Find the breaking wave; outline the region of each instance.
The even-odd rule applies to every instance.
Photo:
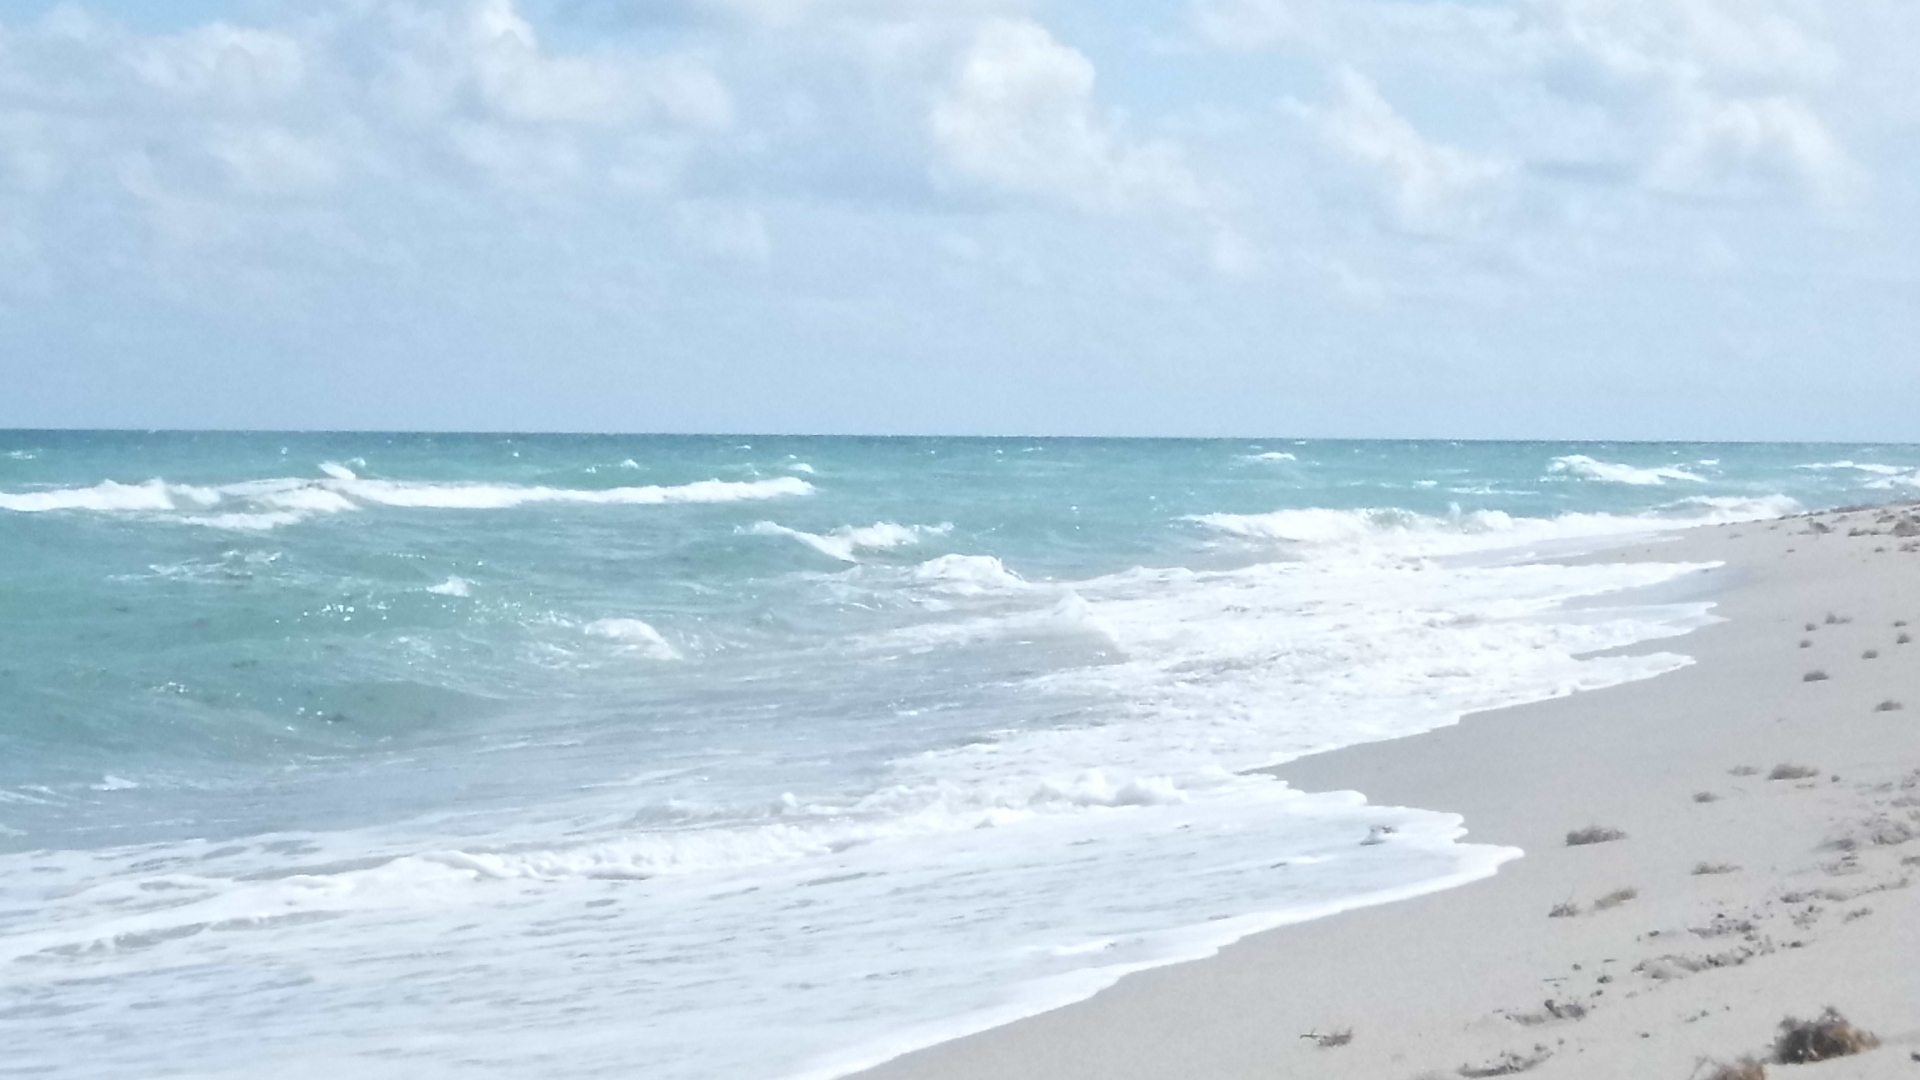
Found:
[[[0,493],[0,510],[25,513],[84,511],[104,513],[183,514],[178,521],[227,529],[265,529],[294,523],[318,515],[356,511],[371,506],[416,509],[495,510],[532,504],[641,505],[720,503],[802,496],[816,490],[806,481],[793,476],[751,481],[702,480],[675,486],[655,485],[592,489],[472,482],[431,482],[360,478],[345,466],[328,461],[320,466],[327,479],[275,478],[212,486],[169,483],[159,478],[132,485],[108,480],[91,486]]]

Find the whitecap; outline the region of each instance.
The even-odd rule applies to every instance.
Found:
[[[1583,479],[1640,486],[1655,486],[1670,480],[1705,482],[1704,478],[1675,466],[1661,466],[1645,468],[1624,464],[1601,461],[1585,455],[1576,454],[1553,458],[1548,467],[1549,474],[1569,475]]]
[[[658,660],[683,660],[683,654],[650,624],[642,620],[633,618],[606,618],[587,624],[584,629],[589,634],[617,642],[624,648]]]
[[[951,523],[929,526],[914,525],[906,526],[884,521],[868,526],[842,526],[821,535],[783,526],[771,521],[761,521],[737,531],[749,535],[788,537],[828,556],[849,563],[858,561],[856,552],[862,550],[887,550],[919,543],[925,536],[945,534],[952,529]]]

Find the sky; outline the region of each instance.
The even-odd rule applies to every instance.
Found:
[[[1920,5],[1908,0],[282,0],[0,0],[0,427],[102,427],[1920,441],[1920,64]]]

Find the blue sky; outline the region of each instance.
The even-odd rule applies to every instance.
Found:
[[[0,3],[0,425],[1509,437],[1914,439],[1920,392],[1919,78],[1902,45],[1920,38],[1920,8],[1905,0],[1141,0],[1107,4],[1003,0],[102,0],[89,4]]]

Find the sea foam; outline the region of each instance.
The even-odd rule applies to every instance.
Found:
[[[1703,477],[1675,466],[1640,467],[1603,461],[1581,454],[1554,457],[1549,465],[1549,474],[1567,475],[1585,479],[1641,486],[1658,486],[1670,479],[1701,483],[1707,482]]]

